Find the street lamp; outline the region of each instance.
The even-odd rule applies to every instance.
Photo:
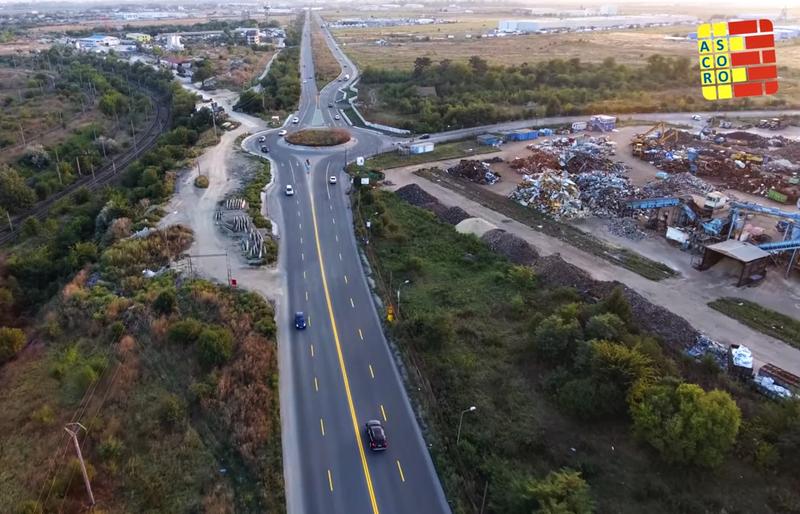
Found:
[[[401,283],[397,290],[397,315],[399,318],[400,314],[400,297],[401,287],[410,283],[410,280],[406,280],[402,283]]]
[[[476,410],[476,406],[470,406],[470,407],[466,409],[461,412],[460,418],[457,435],[457,445],[458,445],[460,441],[460,437],[463,420],[464,414],[468,412],[472,412]]]

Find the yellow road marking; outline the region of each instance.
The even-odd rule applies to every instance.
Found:
[[[350,298],[351,307],[355,308],[354,307],[354,302],[352,298]]]
[[[325,436],[325,432],[323,419],[321,417],[320,420],[320,425],[322,436]]]
[[[310,346],[311,357],[314,357],[314,347],[312,343]]]
[[[370,374],[373,379],[375,378],[374,372],[372,367],[370,363],[369,366],[368,364]]]
[[[344,275],[344,280],[346,284],[348,284],[348,280],[347,275]]]
[[[301,235],[300,240],[300,244],[303,244],[303,239]]]
[[[319,391],[318,381],[317,377],[314,377],[314,381],[315,391]]]
[[[338,360],[343,381],[354,435],[354,440],[361,462],[371,503],[373,514],[380,514],[372,482],[371,475],[363,446],[361,442],[359,425],[350,388],[349,380],[341,348],[341,344],[335,319],[324,267],[324,262],[319,235],[314,203],[309,194],[312,216],[312,221],[319,264],[326,303],[333,334]],[[331,491],[333,487],[329,469],[329,479]]]
[[[333,490],[333,484],[331,470],[329,469],[328,468],[327,472],[329,484],[329,488],[332,493]]]
[[[405,478],[404,475],[403,470],[399,461],[400,460],[396,460],[397,467],[399,472],[400,476],[402,482],[405,482]]]
[[[358,329],[359,335],[362,341],[364,340],[364,338],[362,330],[360,328]]]
[[[383,416],[383,420],[385,421],[389,421],[390,420],[386,419],[386,411],[383,407],[383,404],[381,404],[381,415]]]

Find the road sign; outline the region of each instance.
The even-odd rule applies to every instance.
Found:
[[[387,308],[387,321],[389,322],[393,322],[395,318],[394,315],[394,310],[392,305],[388,305]]]
[[[369,185],[369,178],[367,177],[362,177],[360,183],[362,185]]]

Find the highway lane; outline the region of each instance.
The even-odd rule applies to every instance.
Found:
[[[349,180],[343,172],[344,148],[315,150],[290,146],[272,130],[246,138],[242,146],[258,154],[258,136],[265,135],[275,178],[267,204],[280,206],[281,266],[286,270],[287,300],[279,327],[290,327],[294,311],[303,310],[310,321],[307,330],[287,329],[279,340],[279,352],[286,352],[291,391],[282,391],[290,400],[282,403],[286,436],[296,448],[284,454],[297,462],[285,462],[289,509],[293,513],[436,513],[449,512],[446,500],[389,349],[361,266],[353,232],[348,196]],[[327,105],[337,92],[335,82],[316,94],[307,21],[301,48],[302,91],[297,126],[341,125]],[[352,130],[355,139],[347,145],[350,157],[373,154],[391,146],[391,141],[368,131]],[[389,439],[389,450],[373,455],[366,447],[363,425],[368,419],[383,419]],[[295,196],[283,195],[286,184],[294,186]],[[340,181],[335,187],[328,183],[328,176],[336,174]]]

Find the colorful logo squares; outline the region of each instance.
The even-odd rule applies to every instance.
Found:
[[[776,57],[772,21],[765,19],[715,23],[699,25],[697,34],[702,92],[705,99],[714,100],[775,94],[778,90]]]

